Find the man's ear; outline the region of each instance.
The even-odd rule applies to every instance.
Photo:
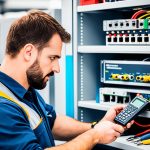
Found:
[[[23,55],[25,60],[27,61],[34,60],[35,57],[36,59],[37,54],[37,50],[35,46],[34,45],[29,43],[30,44],[26,44],[23,48]]]

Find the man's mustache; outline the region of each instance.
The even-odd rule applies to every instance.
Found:
[[[53,71],[49,73],[48,76],[54,76],[54,72]]]

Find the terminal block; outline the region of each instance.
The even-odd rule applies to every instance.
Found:
[[[132,85],[137,86],[150,86],[150,62],[144,61],[131,61],[107,60],[102,60],[101,63],[101,68],[100,66],[101,72],[101,82],[111,84]]]
[[[101,103],[108,104],[108,105],[120,103],[122,104],[126,104],[130,102],[135,96],[141,96],[149,100],[150,100],[150,91],[148,90],[131,89],[122,88],[108,87],[107,87],[103,87],[105,88],[100,88],[99,91],[99,102]]]

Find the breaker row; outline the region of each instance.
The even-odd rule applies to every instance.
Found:
[[[110,33],[106,35],[106,45],[140,45],[138,44],[146,45],[150,45],[150,34],[116,34],[116,33],[114,34]]]

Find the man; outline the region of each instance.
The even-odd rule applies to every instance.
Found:
[[[47,105],[39,94],[35,89],[43,89],[50,77],[55,73],[59,73],[60,70],[58,61],[61,56],[62,42],[66,43],[70,41],[70,36],[61,25],[57,23],[55,19],[43,12],[39,11],[30,11],[28,14],[17,20],[13,23],[7,36],[6,53],[0,68],[0,141],[0,149],[5,150],[5,149],[20,150],[42,149],[61,150],[89,150],[99,143],[104,144],[112,142],[123,133],[125,129],[131,126],[132,122],[127,125],[127,127],[123,127],[113,122],[114,119],[118,112],[122,110],[124,106],[120,105],[114,107],[109,110],[103,119],[96,124],[92,129],[91,127],[91,123],[83,123],[68,117],[56,114],[51,105]],[[54,138],[60,140],[70,140],[70,141],[59,146],[55,146],[54,142]]]

